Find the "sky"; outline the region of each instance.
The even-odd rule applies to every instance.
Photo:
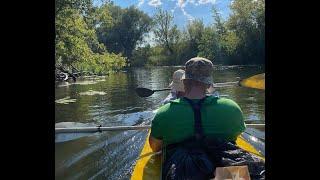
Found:
[[[168,10],[172,12],[174,17],[174,23],[177,24],[178,28],[182,30],[187,25],[189,20],[198,19],[202,19],[205,25],[209,25],[213,23],[213,19],[211,11],[213,5],[216,6],[223,19],[227,19],[230,13],[229,6],[232,0],[113,0],[114,4],[124,8],[128,7],[132,5],[136,6],[136,7],[150,16],[153,16],[155,13],[157,8],[161,8],[165,10]],[[104,0],[94,0],[94,5],[99,6]]]

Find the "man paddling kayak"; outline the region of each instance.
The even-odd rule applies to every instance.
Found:
[[[213,65],[211,61],[205,58],[195,57],[186,62],[185,67],[185,73],[182,78],[185,91],[184,97],[171,101],[167,104],[159,108],[152,122],[151,132],[149,140],[150,145],[153,151],[164,150],[164,156],[165,160],[169,160],[177,154],[176,147],[171,149],[172,145],[181,144],[189,144],[189,140],[201,142],[204,136],[227,141],[235,141],[238,136],[245,130],[245,126],[242,113],[240,107],[233,101],[229,99],[216,97],[217,96],[206,96],[207,90],[212,86],[213,82],[212,77]],[[174,165],[179,167],[179,162]],[[207,166],[210,170],[211,165]],[[206,160],[203,162],[209,164]],[[183,154],[183,151],[178,153]]]
[[[181,69],[177,69],[173,74],[173,79],[171,83],[170,83],[168,87],[171,88],[171,91],[167,97],[162,101],[162,105],[166,104],[173,100],[183,97],[185,94],[184,85],[182,81],[182,78],[185,72],[185,71]],[[216,91],[215,90],[212,83],[208,89],[207,90],[207,94],[210,95],[215,96],[219,96],[219,93]]]

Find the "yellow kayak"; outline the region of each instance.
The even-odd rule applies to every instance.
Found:
[[[162,165],[161,159],[161,155],[158,153],[153,152],[150,146],[148,141],[150,133],[149,129],[149,133],[146,139],[144,146],[136,163],[133,173],[131,177],[131,180],[151,180],[160,179],[161,177],[161,163]],[[241,136],[239,136],[236,141],[236,144],[241,148],[245,150],[258,156],[264,160],[264,157],[250,144]]]

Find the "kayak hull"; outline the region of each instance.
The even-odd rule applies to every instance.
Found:
[[[148,140],[150,135],[150,130],[146,139],[144,146],[136,162],[136,164],[131,177],[131,180],[148,180],[161,179],[161,163],[162,165],[161,158],[161,153],[153,152],[149,144]],[[264,157],[250,144],[241,136],[239,136],[236,141],[236,144],[241,148],[251,153],[256,155],[262,159],[264,160]]]
[[[145,179],[143,180],[160,179],[161,177],[161,154],[153,152],[149,144],[148,138],[149,139],[150,134],[149,132],[144,145],[144,146],[136,163],[133,173],[131,177],[131,180],[140,180]]]

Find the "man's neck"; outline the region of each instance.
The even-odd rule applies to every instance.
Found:
[[[186,93],[185,96],[186,98],[191,99],[201,99],[205,97],[206,95],[202,89],[195,87],[194,87],[189,91],[191,92]]]

